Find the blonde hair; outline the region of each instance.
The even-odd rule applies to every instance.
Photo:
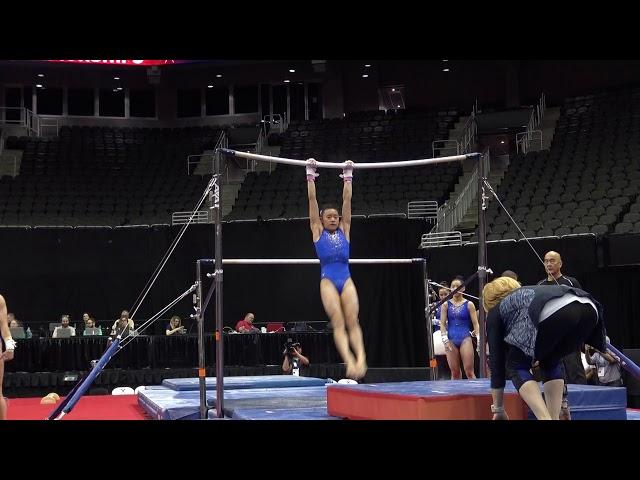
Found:
[[[498,277],[484,286],[482,302],[484,308],[487,312],[492,308],[512,291],[521,287],[520,283],[512,278],[508,277]]]

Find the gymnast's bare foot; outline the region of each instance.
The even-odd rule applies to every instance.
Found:
[[[351,361],[346,362],[346,371],[345,375],[347,378],[357,380],[359,371],[356,364],[355,360]]]
[[[358,360],[355,366],[355,377],[352,377],[356,380],[359,380],[363,378],[366,374],[368,367],[365,359]]]

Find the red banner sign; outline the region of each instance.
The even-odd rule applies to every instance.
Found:
[[[77,63],[84,64],[119,66],[153,66],[166,65],[186,62],[181,60],[47,60],[50,62]]]

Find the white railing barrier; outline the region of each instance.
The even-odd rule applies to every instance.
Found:
[[[185,211],[183,212],[172,212],[172,225],[183,225],[188,223],[191,216],[194,213]],[[196,212],[193,217],[192,223],[209,223],[209,215],[208,211],[201,211]]]
[[[439,232],[423,234],[421,237],[419,248],[424,249],[429,248],[451,246],[462,246],[462,234],[458,231],[451,231],[449,232]]]
[[[532,111],[525,131],[520,133],[516,134],[516,149],[518,153],[526,154],[530,149],[532,141],[539,139],[540,149],[542,149],[543,140],[542,137],[542,131],[536,128],[542,123],[546,109],[546,96],[543,91],[538,102]]]
[[[460,194],[453,203],[446,203],[438,209],[436,229],[439,232],[452,231],[462,220],[468,211],[473,202],[477,197],[478,166],[476,165],[469,179]],[[488,176],[490,172],[490,156],[488,148],[483,155],[481,161],[484,162],[484,168],[485,176]]]
[[[474,150],[475,144],[475,140],[477,132],[476,111],[474,110],[465,124],[463,128],[463,133],[462,137],[460,141],[460,154],[467,153]]]
[[[433,223],[437,222],[438,205],[437,201],[412,201],[407,203],[407,218],[420,218],[424,219],[428,222]]]
[[[525,154],[531,151],[531,144],[534,142],[539,143],[539,148],[541,151],[543,144],[543,134],[541,130],[528,130],[530,131],[521,132],[516,134],[516,146],[517,152]]]
[[[57,118],[49,118],[39,117],[39,131],[41,136],[59,136],[59,123]]]
[[[50,135],[54,132],[53,135],[58,136],[59,130],[59,122],[57,118],[48,117],[46,118],[36,114],[27,108],[21,107],[0,107],[0,124],[14,125],[18,125],[26,128],[28,135],[42,136],[46,133]]]

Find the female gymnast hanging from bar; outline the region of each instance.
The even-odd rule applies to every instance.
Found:
[[[337,208],[333,206],[327,206],[320,210],[316,198],[315,177],[317,176],[315,159],[308,159],[306,169],[310,224],[312,236],[321,267],[320,293],[324,308],[331,321],[334,339],[338,352],[346,365],[346,377],[360,379],[365,376],[367,369],[366,357],[362,332],[358,321],[359,303],[356,288],[350,274],[349,263],[353,161],[347,161],[341,176],[344,182],[343,191],[342,219]]]

